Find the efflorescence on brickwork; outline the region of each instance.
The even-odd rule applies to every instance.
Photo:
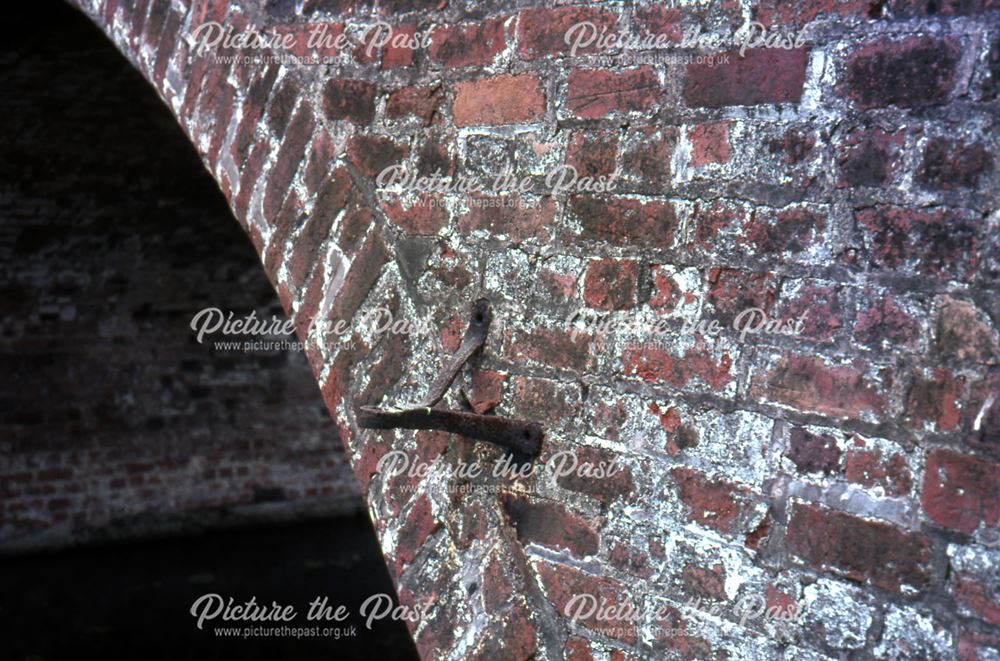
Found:
[[[1000,256],[997,94],[1000,9],[995,2],[737,2],[537,7],[498,2],[466,9],[457,3],[219,2],[79,0],[82,7],[161,93],[231,202],[298,331],[358,478],[403,601],[434,601],[429,617],[410,625],[419,648],[427,658],[784,658],[985,659],[1000,653],[997,547],[1000,542],[1000,376],[997,372]],[[565,451],[613,472],[460,477],[449,466],[498,460],[500,451],[435,432],[359,432],[355,406],[418,400],[446,354],[457,349],[471,302],[484,294],[493,302],[495,321],[475,380],[465,376],[469,401],[477,410],[541,420],[547,433],[541,465]],[[806,36],[782,48],[616,51],[583,44],[572,55],[563,35],[581,21],[611,33],[664,34],[667,44],[689,41],[693,30],[726,35],[750,19]],[[377,186],[378,174],[395,164],[426,177],[528,180],[524,189],[418,190]],[[401,318],[429,318],[439,334],[329,333],[334,323],[382,306]],[[296,36],[287,47],[199,49],[193,33],[208,23]],[[667,329],[654,338],[623,326],[574,332],[564,321],[580,308]],[[573,189],[552,195],[546,174],[567,163],[589,177],[614,177],[614,190]],[[771,318],[804,319],[794,333],[739,334],[731,325],[749,307]],[[378,461],[399,449],[431,465],[427,471],[387,475]],[[604,602],[609,618],[570,612],[582,593]],[[404,36],[374,47],[365,35],[380,20]],[[722,331],[684,326],[691,319],[717,319]]]

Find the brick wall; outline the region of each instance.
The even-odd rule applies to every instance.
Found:
[[[221,351],[213,342],[230,339],[215,333],[199,344],[189,326],[194,315],[205,306],[280,318],[284,314],[248,241],[171,116],[143,80],[77,11],[59,5],[33,13],[45,21],[17,20],[11,55],[18,63],[0,73],[6,93],[0,103],[0,122],[8,141],[1,167],[5,184],[0,200],[0,343],[5,378],[0,379],[0,548],[10,551],[115,536],[123,537],[236,522],[342,511],[360,505],[353,477],[304,356],[295,351]],[[62,117],[44,112],[56,108],[72,109]]]
[[[159,91],[224,191],[297,328],[361,487],[403,601],[435,603],[428,616],[410,626],[427,658],[539,658],[988,659],[1000,653],[998,558],[1000,381],[998,358],[997,90],[1000,14],[995,2],[725,2],[671,6],[599,3],[552,7],[496,2],[465,9],[459,3],[217,2],[79,0],[80,5]],[[496,317],[475,379],[462,375],[472,404],[541,422],[547,435],[538,466],[551,466],[559,451],[616,467],[611,476],[456,477],[451,469],[472,462],[489,465],[501,451],[436,432],[362,432],[355,423],[356,405],[416,400],[461,336],[470,303],[483,294],[493,302]],[[703,34],[729,34],[749,19],[805,34],[792,48],[705,48],[689,61],[582,46],[571,54],[564,32],[583,20],[612,33],[655,34],[679,45],[699,27]],[[272,52],[320,58],[320,63],[227,60],[196,49],[196,30],[211,22],[291,36],[296,45]],[[424,176],[528,178],[521,192],[406,192],[379,185],[378,175],[393,164]],[[439,332],[428,336],[329,332],[335,323],[383,306],[406,318],[427,318]],[[740,336],[731,324],[748,307],[801,324],[796,333]],[[562,163],[594,178],[614,176],[614,189],[552,192],[544,178]],[[378,463],[392,449],[435,463],[427,474],[388,476]],[[571,332],[564,319],[580,309],[603,313],[619,327]],[[379,19],[411,38],[368,49],[365,32]],[[570,614],[582,594],[606,603],[603,613]],[[621,327],[635,319],[666,329],[659,339]],[[685,319],[717,320],[723,331],[685,329]],[[341,40],[310,46],[306,38],[318,29]],[[758,604],[772,615],[795,612],[794,621],[753,615]]]

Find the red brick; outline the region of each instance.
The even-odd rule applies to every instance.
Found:
[[[618,139],[615,133],[608,131],[594,134],[578,131],[572,133],[568,143],[566,164],[574,167],[580,177],[591,177],[610,176],[614,174],[618,148]]]
[[[724,481],[711,479],[699,472],[685,467],[671,469],[671,474],[677,486],[679,497],[689,509],[689,517],[698,524],[706,526],[728,535],[740,532],[752,511],[753,494],[747,489]]]
[[[400,145],[388,137],[372,135],[359,134],[352,137],[348,142],[347,151],[349,157],[363,175],[373,180],[387,167],[397,164],[406,157],[408,151],[404,145]]]
[[[307,145],[310,141],[315,123],[311,107],[304,103],[295,114],[282,141],[269,176],[263,202],[264,217],[267,221],[273,223],[282,203],[288,194],[292,180],[303,158]]]
[[[710,568],[702,567],[693,563],[685,566],[682,572],[682,579],[687,595],[697,597],[725,601],[727,597],[725,590],[725,569],[720,563]]]
[[[754,229],[753,220],[755,216],[739,204],[717,201],[706,208],[703,204],[695,204],[690,221],[693,226],[694,230],[689,250],[699,249],[707,254],[714,255],[719,246],[729,235],[740,234],[741,229],[750,228],[746,238],[754,239],[759,231]]]
[[[593,362],[590,352],[591,338],[584,334],[577,334],[575,339],[571,333],[555,330],[538,329],[530,332],[516,331],[510,333],[505,342],[505,354],[518,361],[527,359],[559,369],[566,369],[576,371],[584,371],[590,368]]]
[[[919,342],[921,330],[921,321],[910,314],[899,299],[892,292],[881,290],[865,289],[860,296],[853,334],[856,342],[873,349],[890,349],[894,350],[915,348]]]
[[[472,652],[471,658],[488,659],[510,658],[515,659],[536,659],[538,632],[532,620],[534,614],[520,601],[499,615],[500,621],[499,625],[483,629],[480,642]]]
[[[420,118],[424,127],[440,121],[440,108],[444,100],[444,89],[439,83],[421,87],[417,86],[402,88],[391,93],[387,99],[386,108],[386,113],[389,118],[397,119],[410,115]]]
[[[455,126],[488,125],[498,125],[518,123],[540,120],[545,114],[545,98],[539,78],[532,74],[504,75],[457,83],[453,111]]]
[[[872,3],[868,0],[761,0],[756,9],[756,20],[769,27],[776,26],[781,26],[783,35],[789,30],[787,26],[796,25],[803,25],[811,22],[821,15],[834,15],[843,18],[857,17],[862,18],[868,17]]]
[[[603,241],[617,245],[637,245],[653,249],[668,249],[672,246],[677,222],[673,207],[669,202],[653,201],[645,202],[629,198],[614,197],[606,199],[587,196],[573,196],[570,200],[570,208],[582,226],[581,238]]]
[[[1000,636],[991,635],[965,630],[960,633],[957,648],[957,661],[987,661],[987,659],[996,658],[1000,653]]]
[[[576,69],[569,75],[566,107],[580,118],[593,119],[604,117],[613,112],[623,113],[647,110],[661,98],[663,90],[653,69],[649,67],[642,67],[637,69],[618,71]]]
[[[866,375],[867,368],[864,364],[856,361],[852,366],[829,364],[822,357],[790,354],[784,354],[766,374],[755,378],[751,390],[751,396],[762,396],[773,402],[784,404],[800,410],[838,417],[856,418],[865,412],[883,416],[886,406],[886,396],[879,384],[871,381]]]
[[[300,58],[332,58],[337,56],[342,49],[338,46],[342,45],[346,48],[349,42],[340,36],[344,30],[344,24],[333,22],[315,22],[317,23],[276,24],[272,27],[275,33],[281,35],[292,35],[293,40],[291,48],[287,52]]]
[[[826,281],[805,280],[796,283],[794,289],[790,286],[794,283],[787,280],[782,291],[781,300],[777,315],[782,320],[802,320],[802,330],[795,337],[816,342],[831,342],[845,322],[846,313],[840,285]]]
[[[847,63],[842,92],[863,109],[880,108],[895,105],[902,107],[916,107],[937,105],[945,102],[955,81],[956,69],[959,59],[959,49],[955,42],[920,36],[897,41],[879,41],[862,46],[851,54]]]
[[[886,10],[893,18],[925,17],[973,15],[992,9],[998,8],[997,0],[889,0],[886,4]]]
[[[283,136],[292,117],[293,112],[299,99],[300,93],[297,81],[292,76],[285,76],[269,98],[267,105],[268,109],[267,124],[278,138]]]
[[[369,235],[351,264],[328,318],[333,320],[353,318],[370,290],[381,274],[383,266],[390,258],[380,232],[376,231]]]
[[[683,97],[686,106],[711,108],[778,103],[798,103],[802,95],[809,49],[800,48],[792,50],[772,49],[750,49],[741,57],[737,51],[722,54],[722,58],[728,55],[729,61],[720,64],[694,63],[688,65]]]
[[[1000,374],[993,374],[984,379],[973,383],[970,388],[970,396],[966,407],[970,414],[970,422],[971,432],[966,438],[966,442],[972,447],[1000,456]]]
[[[547,596],[561,619],[574,614],[570,607],[579,605],[579,597],[576,603],[571,604],[571,599],[580,595],[588,595],[593,597],[598,608],[606,607],[604,611],[607,617],[599,619],[597,611],[589,617],[581,617],[578,624],[598,632],[604,631],[609,635],[630,644],[634,644],[636,640],[634,621],[638,615],[628,618],[629,614],[638,612],[638,608],[626,597],[624,586],[614,579],[590,575],[569,566],[541,562],[538,566],[538,574]],[[581,609],[581,616],[588,614]]]
[[[515,380],[510,404],[517,417],[531,419],[549,418],[554,421],[571,418],[580,405],[580,395],[578,387],[574,384],[559,380],[524,376],[518,376]]]
[[[516,203],[499,207],[471,204],[468,211],[458,218],[458,231],[466,236],[477,230],[486,230],[490,236],[507,235],[514,242],[519,244],[533,237],[544,243],[550,239],[555,217],[555,204],[551,197],[543,199],[534,206],[525,206],[519,198],[512,195],[505,198]],[[475,195],[473,199],[489,200],[498,198]]]
[[[639,283],[639,264],[631,260],[604,259],[590,261],[587,267],[584,283],[584,300],[589,307],[601,310],[619,310],[634,307],[637,303],[637,295]]]
[[[985,320],[973,303],[949,297],[944,295],[939,302],[935,341],[937,349],[941,356],[950,360],[989,364],[995,364],[1000,356],[1000,349],[993,326]]]
[[[526,60],[532,60],[551,55],[556,56],[570,56],[571,45],[566,42],[566,33],[574,25],[584,22],[592,23],[597,29],[598,33],[603,29],[614,33],[617,23],[617,19],[614,13],[603,9],[595,8],[565,7],[563,8],[540,8],[526,9],[520,12],[518,23],[518,47],[521,57]],[[590,54],[597,51],[596,45],[577,49],[576,56]]]
[[[694,347],[685,350],[682,356],[663,349],[643,345],[638,347],[627,347],[622,355],[623,373],[627,376],[636,376],[645,381],[666,383],[678,389],[689,387],[690,383],[697,379],[710,388],[716,390],[722,389],[736,378],[733,370],[734,360],[727,352],[716,358],[707,349]]]
[[[691,144],[691,167],[699,167],[712,163],[727,163],[730,157],[730,151],[729,132],[730,122],[716,122],[716,123],[696,125],[688,129],[687,136]]]
[[[557,478],[557,482],[562,488],[591,496],[600,502],[604,508],[617,499],[624,498],[632,494],[634,486],[631,470],[615,454],[602,449],[577,445],[567,449],[571,454],[562,456],[567,458],[561,473]]]
[[[373,118],[375,110],[375,96],[376,88],[374,84],[366,81],[358,80],[343,80],[333,79],[326,83],[323,93],[323,109],[326,116],[331,120],[348,120],[357,125],[368,125]]]
[[[404,206],[404,202],[397,200],[383,202],[381,207],[390,221],[408,233],[418,235],[436,235],[448,221],[448,214],[446,210],[437,204],[431,204],[432,201],[437,203],[441,201],[440,197],[421,194],[418,200],[410,206]]]
[[[976,189],[983,175],[989,173],[994,167],[993,158],[983,144],[973,143],[969,144],[945,138],[933,138],[926,145],[921,163],[914,177],[915,181],[932,190]]]
[[[859,186],[879,187],[888,183],[899,166],[899,154],[904,141],[904,134],[901,130],[890,134],[880,130],[862,130],[851,134],[840,150],[844,153],[837,160],[841,173],[841,178],[837,187]]]
[[[840,462],[841,452],[832,436],[825,434],[819,435],[813,434],[801,428],[793,428],[789,436],[789,445],[786,454],[800,471],[810,472],[814,471],[829,474],[836,474],[840,472]]]
[[[421,495],[408,513],[404,522],[397,534],[395,557],[396,571],[397,577],[411,563],[422,545],[431,534],[441,527],[441,523],[435,518],[430,501],[426,495]]]
[[[432,33],[430,51],[431,58],[446,67],[483,66],[493,61],[496,55],[505,49],[506,41],[504,28],[505,18],[491,18],[480,22],[465,24],[438,26]]]
[[[416,168],[419,175],[424,176],[440,175],[448,177],[455,175],[456,161],[450,154],[451,141],[447,137],[436,132],[428,132],[418,152]]]
[[[671,162],[677,140],[677,130],[671,127],[643,126],[630,129],[626,134],[625,145],[622,150],[622,171],[637,182],[650,187],[656,193],[671,182]]]
[[[469,402],[474,412],[481,414],[489,412],[500,404],[506,375],[497,371],[479,369],[473,373],[471,391],[469,395]]]
[[[849,482],[868,487],[880,486],[884,489],[886,494],[890,496],[904,496],[908,495],[912,486],[912,477],[904,457],[899,454],[894,454],[890,457],[884,458],[879,450],[865,450],[853,449],[848,451],[846,458],[845,476]]]
[[[905,414],[909,422],[916,428],[922,428],[925,422],[930,422],[937,431],[946,431],[956,428],[960,419],[960,412],[957,401],[961,395],[964,381],[960,378],[956,380],[951,371],[943,369],[934,369],[932,378],[927,378],[917,375],[907,395]]]
[[[954,277],[965,281],[973,276],[979,257],[978,224],[974,219],[954,210],[916,210],[881,205],[856,212],[855,217],[868,237],[874,264],[888,269],[909,270],[922,275]]]
[[[990,461],[944,449],[936,449],[927,453],[922,495],[922,504],[930,519],[941,526],[971,534],[982,523],[989,527],[996,526],[1000,517],[1000,464]]]
[[[773,273],[744,271],[742,270],[716,267],[709,270],[708,276],[709,288],[707,300],[714,307],[715,317],[722,326],[731,326],[734,318],[748,308],[759,308],[769,315],[773,313],[775,300],[777,295],[777,279]]]
[[[816,132],[802,131],[792,127],[780,137],[768,141],[768,150],[770,154],[784,153],[783,163],[787,165],[794,165],[802,162],[813,153],[816,142]]]
[[[786,533],[786,549],[818,570],[831,569],[852,580],[889,590],[899,591],[902,584],[922,589],[929,581],[930,542],[924,534],[907,532],[887,523],[871,521],[819,506],[795,504]]]
[[[988,584],[988,578],[964,572],[958,572],[951,577],[951,591],[957,604],[965,607],[981,619],[995,626],[1000,626],[1000,602],[995,589]]]
[[[501,498],[504,509],[511,525],[515,527],[518,539],[524,544],[535,543],[556,550],[566,550],[580,558],[596,554],[599,542],[597,533],[584,519],[568,511],[560,505],[546,501],[532,501],[527,498],[504,492]]]
[[[409,43],[414,37],[417,28],[411,24],[409,25],[393,26],[393,35],[389,43],[383,46],[383,51],[381,61],[381,69],[390,69],[404,67],[409,67],[413,65],[414,49],[405,46],[397,45],[395,38],[405,39]]]
[[[802,207],[794,207],[780,210],[772,216],[762,211],[755,211],[748,222],[744,223],[746,241],[753,245],[755,250],[766,255],[774,255],[782,257],[788,254],[801,254],[816,245],[822,245],[826,240],[827,221],[823,216]]]

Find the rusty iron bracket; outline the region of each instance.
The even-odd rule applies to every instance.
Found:
[[[383,409],[362,405],[357,421],[360,427],[368,429],[429,429],[450,432],[469,438],[489,442],[525,455],[538,456],[543,435],[540,424],[531,421],[435,408],[465,364],[485,343],[492,317],[492,311],[488,299],[478,299],[473,306],[471,319],[458,351],[445,363],[424,397],[414,404]]]
[[[417,410],[391,409],[380,409],[373,407],[361,407],[358,423],[361,427],[369,429],[388,429],[439,430],[457,434],[467,438],[486,441],[526,455],[535,456],[539,453],[543,433],[540,424],[530,421],[434,408]]]

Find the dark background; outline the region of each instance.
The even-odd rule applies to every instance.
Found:
[[[368,595],[394,591],[337,436],[303,356],[294,352],[224,352],[196,342],[187,324],[204,307],[279,316],[283,313],[251,246],[168,109],[104,36],[75,10],[48,0],[7,12],[9,29],[0,60],[0,290],[0,559],[0,658],[76,658],[93,653],[134,658],[414,658],[415,652],[403,623],[384,621],[353,639],[221,639],[197,629],[188,609],[202,593],[294,605],[304,627],[307,604],[321,594],[355,612]]]

